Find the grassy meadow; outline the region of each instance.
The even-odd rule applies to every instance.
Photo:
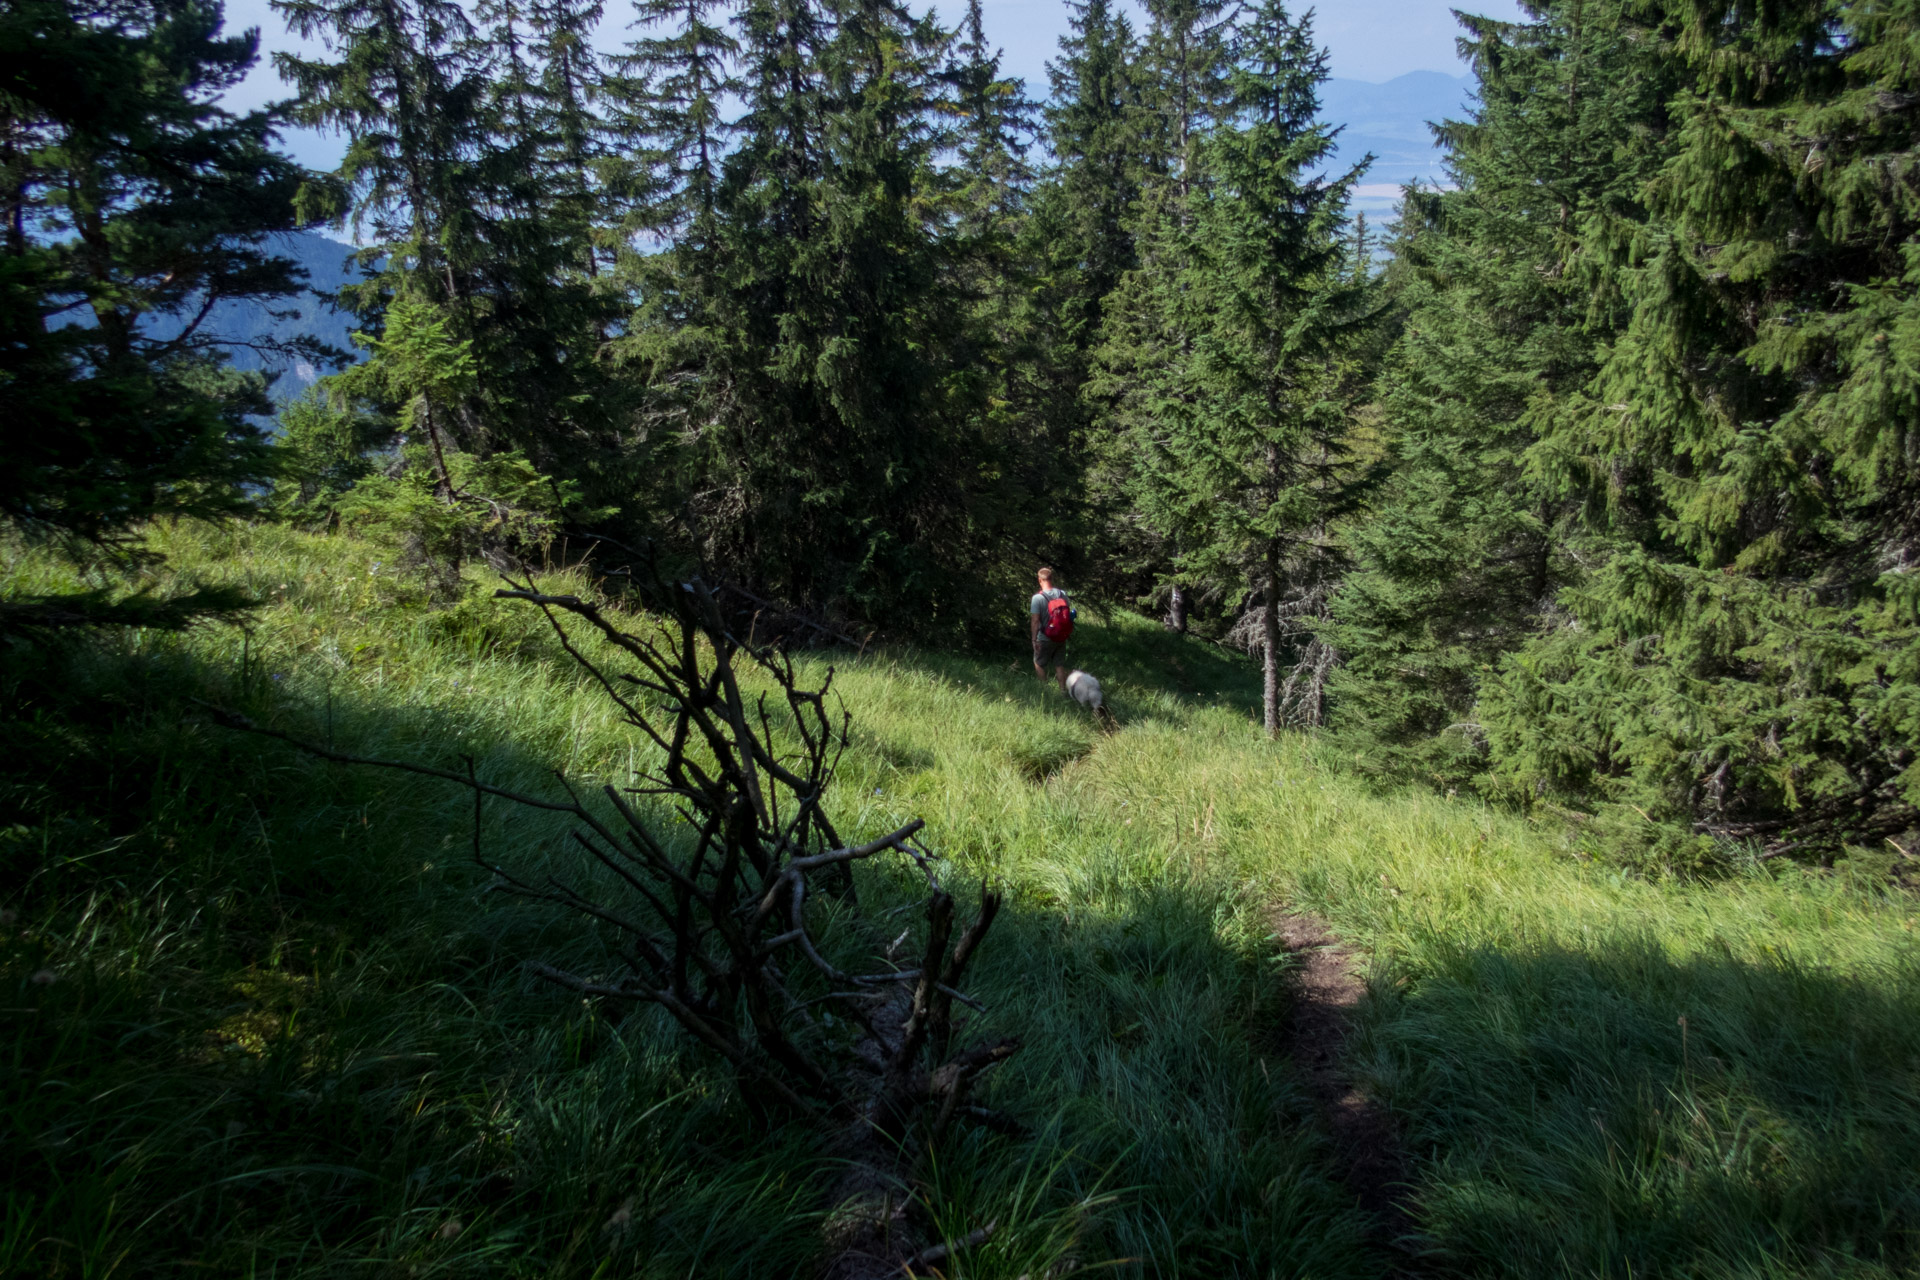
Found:
[[[1822,872],[1769,863],[1714,882],[1655,882],[1588,859],[1566,825],[1436,794],[1372,790],[1326,742],[1262,739],[1253,720],[1258,674],[1240,659],[1126,616],[1083,622],[1074,660],[1102,677],[1123,729],[1107,737],[1026,667],[1014,583],[1004,656],[888,652],[808,656],[816,680],[832,662],[854,740],[828,805],[844,835],[870,835],[917,815],[964,895],[991,878],[1010,898],[969,983],[989,1008],[972,1030],[1026,1039],[985,1098],[1031,1126],[1029,1138],[962,1131],[936,1151],[921,1200],[950,1237],[994,1221],[992,1238],[943,1265],[947,1276],[1013,1280],[1095,1268],[1135,1277],[1608,1276],[1899,1277],[1920,1266],[1920,901],[1888,884],[1880,850]],[[470,754],[484,779],[531,792],[558,789],[549,772],[623,783],[646,759],[527,606],[492,601],[484,574],[452,605],[431,602],[376,544],[267,526],[157,530],[167,577],[242,583],[264,601],[250,626],[12,645],[0,657],[0,1078],[8,1130],[0,1276],[803,1276],[818,1254],[834,1156],[813,1132],[755,1130],[719,1073],[655,1013],[596,1006],[526,977],[523,960],[601,964],[601,940],[567,916],[488,894],[470,858],[472,798],[432,779],[318,763],[279,743],[214,727],[196,698],[349,751],[443,765]],[[1321,912],[1372,958],[1352,1069],[1396,1117],[1411,1160],[1418,1237],[1390,1251],[1344,1189],[1314,1106],[1280,1047],[1288,1013],[1270,915],[1283,904]],[[481,834],[489,850],[574,868],[560,823],[489,803]],[[862,864],[863,909],[904,922],[912,888],[895,870]],[[14,550],[0,571],[0,595],[63,582],[54,562]]]

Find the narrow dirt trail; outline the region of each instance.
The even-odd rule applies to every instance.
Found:
[[[1393,1259],[1390,1275],[1410,1277],[1425,1274],[1408,1242],[1417,1228],[1412,1217],[1408,1162],[1388,1109],[1357,1088],[1344,1062],[1355,1014],[1366,993],[1358,951],[1345,945],[1325,920],[1313,914],[1276,909],[1269,922],[1282,948],[1293,960],[1285,975],[1292,999],[1279,1047],[1293,1059],[1331,1133],[1336,1175],[1376,1221],[1375,1243]]]

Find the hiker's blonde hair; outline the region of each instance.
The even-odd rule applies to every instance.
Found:
[[[1049,567],[1041,567],[1037,572],[1037,577],[1050,583],[1055,579],[1054,571]]]

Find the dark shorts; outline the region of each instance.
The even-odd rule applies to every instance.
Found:
[[[1033,640],[1033,659],[1036,666],[1045,667],[1058,661],[1064,666],[1063,656],[1065,647],[1064,642],[1056,642],[1042,633],[1035,636]]]

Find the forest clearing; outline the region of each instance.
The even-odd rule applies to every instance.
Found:
[[[1717,882],[1653,881],[1584,859],[1566,827],[1423,790],[1381,793],[1306,738],[1267,742],[1252,718],[1259,673],[1242,657],[1119,615],[1087,626],[1083,661],[1102,670],[1125,727],[1109,736],[1020,664],[902,649],[806,656],[836,666],[853,738],[827,803],[850,839],[920,816],[959,893],[997,882],[1009,902],[970,979],[987,1029],[1025,1042],[983,1089],[1027,1134],[963,1130],[938,1149],[914,1205],[950,1241],[995,1224],[939,1273],[1009,1279],[1106,1266],[1124,1275],[1909,1275],[1920,1208],[1920,970],[1915,901],[1868,868],[1759,864]],[[554,790],[548,769],[624,781],[637,749],[526,605],[493,600],[480,572],[454,607],[430,607],[363,542],[275,527],[177,528],[156,535],[173,573],[244,588],[265,601],[251,628],[137,633],[97,651],[46,650],[11,675],[47,709],[5,725],[10,771],[28,754],[54,760],[31,801],[46,820],[8,832],[10,861],[33,858],[32,910],[5,923],[8,1035],[14,1153],[0,1272],[96,1276],[206,1270],[225,1274],[800,1275],[819,1259],[832,1170],[808,1125],[756,1130],[715,1065],[658,1015],[580,999],[527,976],[528,959],[604,965],[593,931],[556,912],[477,893],[488,878],[467,859],[472,800],[451,784],[321,763],[211,723],[196,698],[347,749],[446,766],[471,753],[483,777],[531,791]],[[1323,917],[1356,952],[1364,985],[1342,1071],[1389,1116],[1405,1156],[1408,1238],[1395,1242],[1359,1207],[1312,1084],[1287,1045],[1294,1009],[1275,911]],[[484,837],[566,862],[560,827],[540,815],[489,811]],[[58,585],[57,562],[20,557],[9,567],[8,595]],[[890,912],[902,878],[862,864],[863,909]]]
[[[1895,1280],[1920,1267],[1920,0],[1343,0],[1323,15],[1272,0],[233,0],[10,0],[0,7],[0,1047],[0,1278],[355,1277],[1295,1280]]]

